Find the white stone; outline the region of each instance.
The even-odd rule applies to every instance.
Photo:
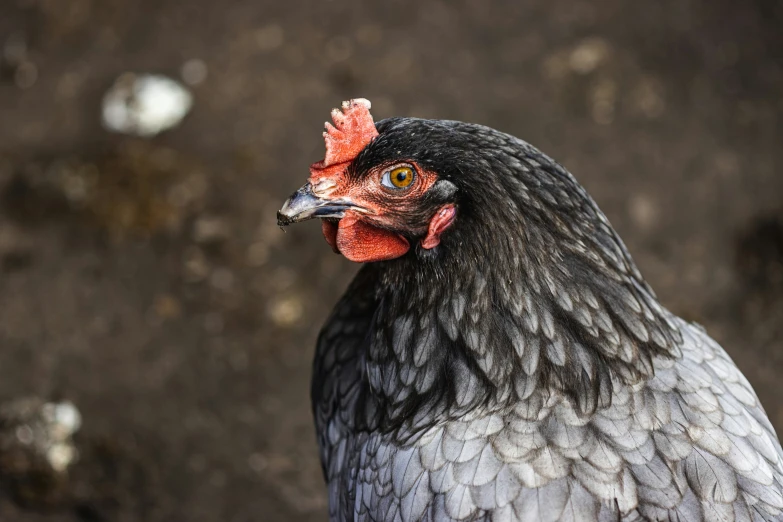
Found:
[[[80,413],[73,403],[65,401],[67,402],[58,403],[55,408],[55,418],[56,422],[64,427],[72,434],[79,430],[82,421]]]
[[[138,75],[127,73],[119,78],[104,96],[102,110],[103,125],[110,131],[147,137],[153,136],[179,124],[189,111],[192,105],[192,94],[178,82],[165,76],[146,74]]]

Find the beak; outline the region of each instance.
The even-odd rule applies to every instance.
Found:
[[[364,209],[344,200],[328,200],[319,198],[313,193],[311,184],[309,182],[294,193],[284,204],[277,214],[277,222],[278,226],[284,226],[314,218],[343,218],[345,210],[354,209],[364,211]]]

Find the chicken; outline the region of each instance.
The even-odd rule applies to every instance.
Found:
[[[277,216],[280,226],[319,217],[327,243],[348,259],[365,263],[324,326],[317,342],[311,396],[332,521],[406,521],[756,521],[783,520],[783,452],[774,430],[750,384],[721,347],[701,327],[678,318],[661,306],[603,213],[568,171],[526,142],[481,125],[400,117],[374,123],[366,100],[355,99],[332,111],[334,125],[326,124],[326,159],[311,166],[310,180],[287,200]]]

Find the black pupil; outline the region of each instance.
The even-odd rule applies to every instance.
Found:
[[[395,177],[398,184],[403,184],[406,180],[408,176],[408,175],[407,171],[403,170],[396,173]]]

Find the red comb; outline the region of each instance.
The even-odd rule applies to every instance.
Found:
[[[312,178],[323,174],[322,170],[334,165],[350,162],[378,135],[373,119],[369,111],[371,105],[369,101],[362,98],[342,102],[341,109],[333,109],[331,113],[334,124],[326,123],[324,135],[326,150],[325,159],[310,166]]]

